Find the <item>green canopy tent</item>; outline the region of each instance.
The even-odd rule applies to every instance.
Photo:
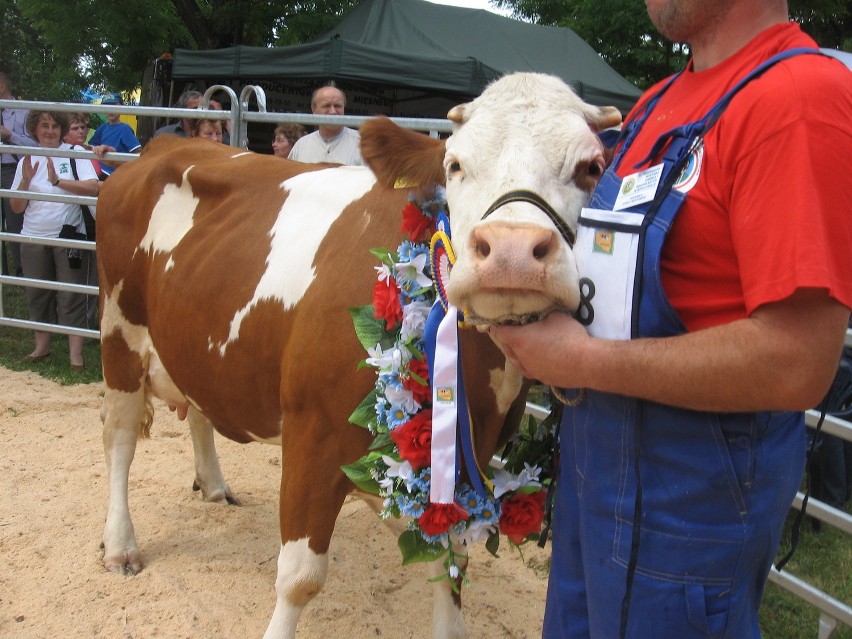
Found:
[[[440,5],[422,0],[365,0],[343,18],[335,28],[308,44],[274,48],[240,46],[206,51],[179,49],[175,51],[172,73],[174,81],[193,82],[200,88],[213,84],[227,84],[238,90],[244,84],[257,84],[265,89],[269,111],[309,112],[310,93],[318,85],[332,79],[347,93],[347,113],[369,115],[381,113],[392,116],[443,117],[452,106],[476,97],[490,81],[512,71],[537,71],[561,76],[588,102],[599,105],[613,105],[626,112],[642,92],[614,71],[590,46],[569,29],[533,25],[481,10]]]

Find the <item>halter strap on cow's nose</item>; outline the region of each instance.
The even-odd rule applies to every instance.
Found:
[[[495,200],[483,215],[481,219],[485,219],[503,205],[515,202],[525,202],[534,205],[547,215],[558,229],[561,235],[571,249],[573,248],[576,238],[575,233],[556,212],[553,208],[546,200],[536,193],[528,190],[514,190],[506,193]]]

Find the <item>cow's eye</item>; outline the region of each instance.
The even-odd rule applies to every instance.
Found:
[[[446,172],[448,177],[456,177],[462,174],[462,170],[460,162],[456,161],[452,161],[447,164]]]
[[[594,177],[600,177],[604,171],[604,167],[602,163],[598,162],[593,162],[589,164],[588,171],[588,175]]]
[[[593,190],[597,184],[598,181],[603,174],[605,166],[602,159],[593,159],[595,160],[583,161],[577,164],[573,180],[578,188],[588,191]]]

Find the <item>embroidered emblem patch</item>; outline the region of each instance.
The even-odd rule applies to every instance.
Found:
[[[704,152],[703,141],[695,150],[690,152],[687,163],[674,185],[673,188],[681,192],[686,193],[690,191],[697,183],[699,179]]]
[[[615,233],[609,230],[601,229],[595,230],[594,238],[593,251],[596,253],[602,253],[608,255],[613,255],[614,245]]]

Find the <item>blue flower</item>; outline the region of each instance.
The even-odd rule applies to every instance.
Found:
[[[397,505],[401,514],[404,516],[408,516],[416,519],[422,515],[425,509],[426,504],[415,496],[405,495],[399,495],[397,498]]]

